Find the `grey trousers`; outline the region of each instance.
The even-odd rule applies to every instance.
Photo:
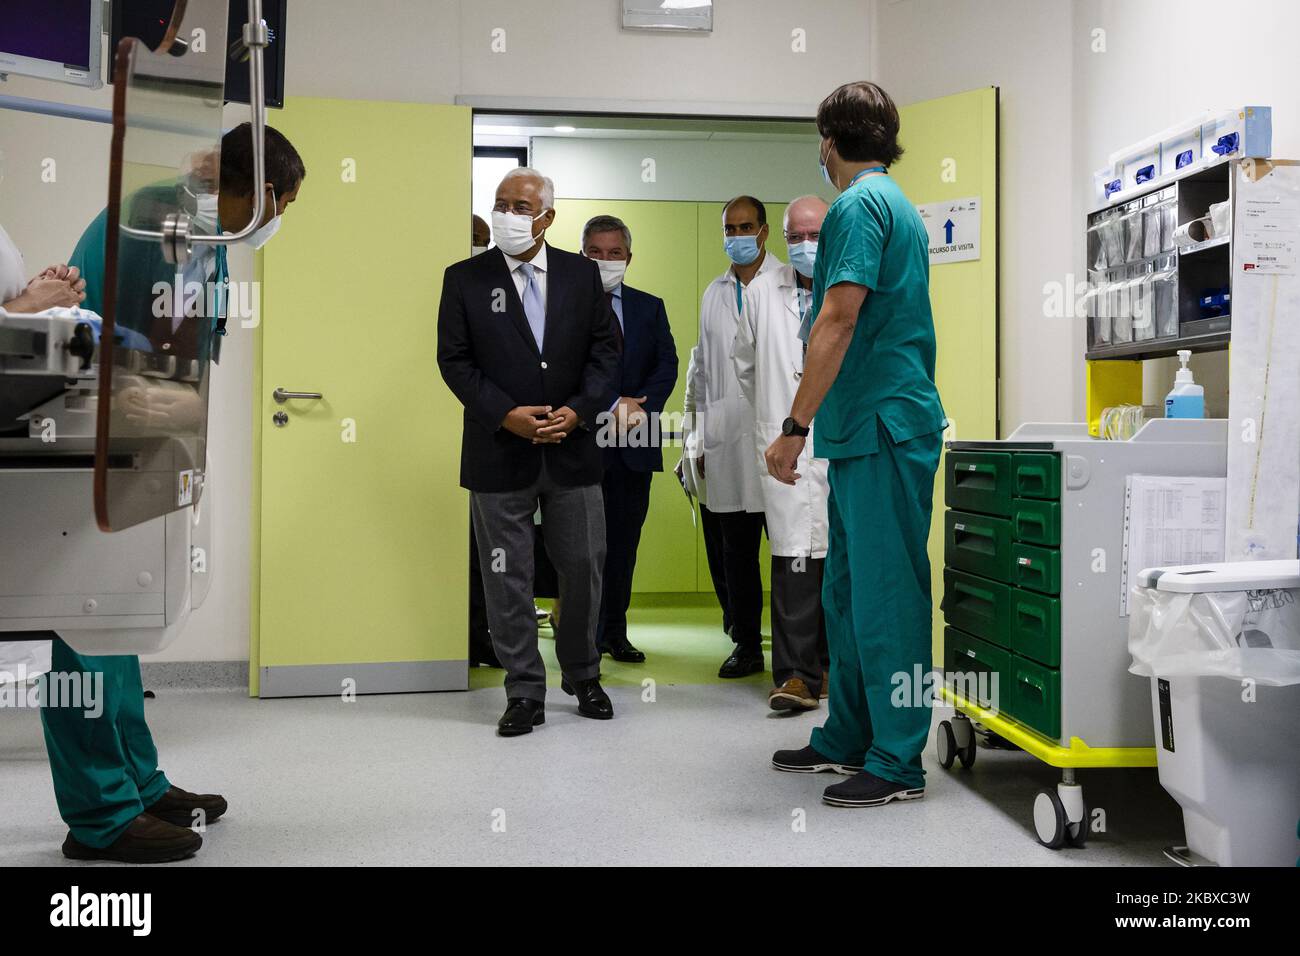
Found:
[[[772,668],[775,684],[779,686],[791,677],[803,679],[814,696],[820,692],[823,671],[830,669],[827,641],[821,598],[824,559],[783,557],[773,556],[771,568]],[[796,561],[803,569],[796,570]]]
[[[538,648],[538,628],[534,611],[534,514],[540,504],[545,549],[557,572],[561,610],[556,636],[556,652],[563,675],[572,682],[598,677],[600,659],[594,644],[601,600],[601,579],[606,547],[601,484],[563,488],[550,480],[544,465],[536,481],[524,489],[500,493],[471,492],[471,513],[478,546],[488,621],[493,647],[506,671],[505,687],[508,698],[521,697],[544,701],[546,693],[546,669]]]

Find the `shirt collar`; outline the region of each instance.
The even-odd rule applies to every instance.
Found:
[[[537,271],[544,273],[547,271],[547,245],[544,241],[541,247],[530,263]],[[518,259],[503,252],[503,255],[508,265],[510,272],[514,273],[520,266],[524,264],[523,260]]]

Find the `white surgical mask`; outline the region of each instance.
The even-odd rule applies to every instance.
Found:
[[[214,193],[203,193],[196,196],[197,204],[193,223],[200,231],[209,235],[215,232],[218,222],[218,196]]]
[[[262,248],[276,233],[280,226],[281,216],[276,214],[243,241],[249,245],[255,250]],[[276,209],[276,199],[274,189],[272,187],[271,206],[272,210]]]
[[[484,245],[472,245],[471,250],[471,257],[475,257],[484,253],[488,250],[488,246]]]
[[[622,283],[628,264],[626,260],[594,260],[600,271],[603,288],[607,292],[611,292]]]
[[[538,216],[534,217],[506,212],[492,211],[492,236],[497,246],[507,255],[515,256],[526,251],[534,245],[539,237],[535,237],[532,232],[532,223],[546,214],[544,209]]]

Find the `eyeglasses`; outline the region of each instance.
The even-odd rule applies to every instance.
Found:
[[[529,202],[521,200],[511,204],[500,200],[495,202],[492,208],[492,212],[508,212],[520,215],[527,215],[531,217],[535,215],[533,208]]]
[[[788,245],[794,245],[806,241],[819,242],[819,231],[809,231],[807,232],[785,232],[785,238]]]

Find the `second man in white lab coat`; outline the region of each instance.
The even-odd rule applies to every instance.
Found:
[[[754,464],[754,415],[737,382],[731,352],[748,287],[759,275],[781,268],[784,264],[765,249],[768,230],[765,205],[752,196],[738,196],[726,204],[723,211],[723,245],[732,265],[706,287],[701,303],[699,339],[691,354],[685,396],[683,479],[689,491],[698,496],[709,568],[723,613],[723,626],[736,646],[718,672],[722,678],[737,678],[764,671],[761,628],[763,592],[759,556],[764,522],[760,475]]]
[[[755,410],[752,463],[760,478],[771,556],[772,665],[774,686],[768,697],[773,710],[812,710],[824,695],[824,677],[829,665],[821,598],[822,573],[828,538],[826,459],[813,458],[811,441],[798,461],[799,482],[787,486],[768,475],[763,453],[781,433],[803,372],[804,342],[811,304],[811,279],[821,224],[828,205],[817,196],[803,196],[788,205],[783,226],[791,262],[756,278],[745,291],[744,309],[733,346],[734,365],[740,388]]]

